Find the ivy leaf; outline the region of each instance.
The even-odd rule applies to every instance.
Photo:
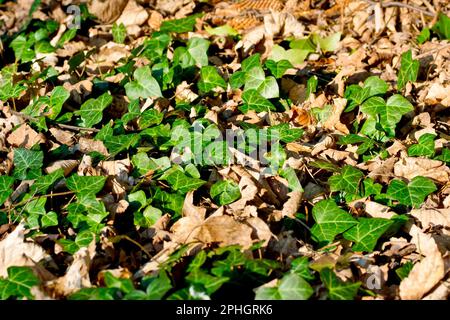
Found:
[[[166,180],[175,191],[179,191],[182,193],[186,193],[190,191],[198,189],[201,186],[206,183],[206,181],[196,178],[192,178],[187,176],[182,172],[179,170],[174,170],[174,172],[173,172],[166,177]]]
[[[82,126],[90,128],[101,121],[103,116],[103,110],[111,104],[113,100],[112,96],[106,92],[100,96],[96,99],[92,98],[88,100],[81,105],[80,110],[75,111],[75,114],[80,115],[82,120]]]
[[[332,270],[328,268],[321,270],[320,275],[321,279],[328,291],[328,295],[331,300],[353,300],[361,284],[360,282],[353,283],[347,284],[338,279],[338,278]]]
[[[251,89],[256,89],[256,91],[261,84],[262,84],[265,79],[265,74],[261,66],[260,67],[259,65],[252,68],[245,73],[245,84],[244,91]]]
[[[213,28],[207,26],[205,27],[205,31],[209,33],[210,35],[223,36],[235,36],[239,34],[236,30],[227,24]]]
[[[144,129],[150,127],[150,126],[159,125],[162,121],[164,117],[164,114],[156,110],[157,109],[149,108],[151,109],[146,109],[141,115],[139,121],[139,127],[140,129]],[[110,135],[103,140],[105,140],[114,136]]]
[[[412,59],[412,53],[411,49],[401,55],[401,66],[399,70],[397,83],[397,87],[399,91],[403,89],[408,82],[408,81],[415,82],[417,79],[418,74],[420,65],[419,61]]]
[[[418,144],[411,145],[408,149],[408,155],[412,157],[417,156],[421,156],[430,157],[434,156],[435,152],[435,143],[434,141],[436,137],[436,135],[429,133],[425,133],[419,137]]]
[[[450,39],[450,18],[445,14],[441,12],[439,15],[438,21],[436,23],[432,28],[433,31],[437,33],[442,40],[449,39]]]
[[[413,266],[414,266],[412,262],[408,261],[400,267],[395,270],[396,273],[400,280],[407,278],[410,272],[413,268]]]
[[[266,61],[265,65],[270,71],[275,78],[281,78],[284,74],[289,68],[293,68],[293,65],[287,60],[280,60],[276,62],[273,60],[270,60],[270,59]]]
[[[249,110],[253,110],[257,112],[262,112],[271,110],[274,111],[276,110],[273,104],[268,100],[262,96],[261,95],[258,91],[254,89],[249,89],[251,90],[244,91],[242,95],[242,98],[245,104],[241,107],[241,111],[246,112]]]
[[[125,85],[126,95],[132,100],[143,98],[145,99],[150,98],[155,98],[162,97],[161,89],[156,79],[152,75],[151,70],[149,66],[146,66],[136,69],[133,75],[135,80],[131,81]]]
[[[79,196],[91,194],[96,194],[102,190],[106,180],[106,176],[79,176],[78,174],[74,174],[68,178],[66,182],[68,189],[74,192]]]
[[[258,91],[261,95],[262,96],[267,99],[275,98],[279,97],[279,89],[278,84],[276,80],[273,76],[270,76],[265,78],[263,82],[259,85],[257,89]]]
[[[439,160],[447,163],[447,165],[450,164],[450,149],[447,148],[443,148],[440,156],[435,157],[436,160]]]
[[[146,288],[147,299],[152,300],[158,300],[162,299],[165,294],[172,288],[171,282],[165,271],[161,271],[157,277],[147,278],[143,278],[142,283],[148,283],[147,290]]]
[[[422,44],[429,40],[431,36],[430,29],[428,28],[423,28],[420,33],[417,37],[416,39],[418,43],[418,44]]]
[[[352,247],[352,251],[363,251],[372,252],[374,249],[378,239],[380,237],[384,234],[393,223],[393,221],[387,219],[379,218],[358,218],[358,224],[345,232],[344,231],[343,237],[348,240],[356,243]]]
[[[300,276],[294,273],[291,273],[284,276],[280,281],[278,287],[278,291],[280,295],[283,300],[305,300],[309,299],[314,292],[313,288]]]
[[[407,185],[404,181],[396,179],[392,180],[388,187],[387,191],[387,195],[393,199],[397,200],[402,204],[408,206],[412,206],[416,208],[420,206],[424,201],[427,196],[437,190],[435,185],[432,180],[421,176],[414,177]]]
[[[313,42],[319,44],[320,48],[323,52],[332,52],[337,50],[338,49],[341,35],[340,31],[336,33],[332,34],[329,36],[323,38],[321,37],[317,34],[313,34]]]
[[[193,29],[196,23],[196,19],[200,17],[200,15],[199,14],[195,14],[184,18],[163,21],[160,27],[160,31],[162,32],[166,32],[183,33],[193,31]]]
[[[0,296],[1,300],[5,300],[11,297],[26,298],[33,300],[35,298],[31,292],[31,288],[39,284],[39,280],[32,270],[32,269],[28,267],[24,267],[12,266],[7,269],[8,277],[9,278],[3,279],[0,278]]]
[[[193,37],[188,41],[187,46],[187,50],[190,55],[195,62],[198,67],[208,66],[208,57],[207,53],[210,43],[208,40],[201,38],[197,37]]]
[[[241,70],[246,73],[251,69],[258,66],[261,67],[261,63],[260,60],[261,56],[258,52],[257,54],[254,54],[243,60],[241,64]]]
[[[11,40],[10,46],[13,50],[15,55],[16,61],[28,62],[32,60],[35,56],[34,52],[31,48],[33,42],[29,40],[23,35],[18,35],[12,42]]]
[[[214,66],[203,66],[200,71],[200,80],[197,85],[198,85],[199,90],[203,93],[207,93],[217,88],[219,88],[226,89],[227,85],[225,81],[219,74],[217,70]]]
[[[123,44],[127,35],[127,30],[124,24],[122,23],[121,22],[118,26],[115,22],[112,27],[112,34],[114,42],[121,44]]]
[[[57,181],[60,179],[64,178],[64,173],[63,169],[59,169],[47,175],[45,175],[38,177],[31,187],[31,192],[34,193],[41,194],[45,194],[50,187]]]
[[[242,71],[237,71],[233,73],[229,79],[229,82],[232,89],[237,89],[241,87],[245,84],[246,74],[246,72]]]
[[[318,81],[318,77],[314,75],[315,76],[311,76],[307,81],[306,99],[308,99],[311,94],[316,92],[317,91]]]
[[[34,151],[23,148],[15,148],[14,151],[14,177],[21,180],[30,179],[34,179],[41,175],[41,169],[43,162],[44,155],[42,151]]]
[[[104,143],[108,150],[111,155],[115,155],[121,152],[122,151],[134,146],[138,143],[140,139],[140,135],[136,134],[124,134],[122,135],[114,136],[110,136],[105,139]]]
[[[283,60],[288,60],[293,66],[303,63],[306,58],[311,51],[309,50],[295,49],[297,48],[289,49],[287,50],[282,47],[279,45],[274,45],[272,49],[272,52],[269,58],[272,60],[277,62]]]
[[[48,116],[50,119],[54,120],[58,116],[62,109],[62,107],[66,100],[70,97],[70,93],[63,87],[62,86],[58,86],[53,89],[53,90],[49,99],[49,103],[48,104],[50,108],[50,112]]]
[[[367,78],[364,82],[364,89],[368,88],[368,97],[370,97],[378,95],[383,95],[387,92],[389,85],[383,80],[376,76],[372,76]]]
[[[14,178],[9,176],[2,175],[1,177],[0,175],[0,206],[2,205],[11,194],[13,192],[13,188],[12,187],[14,182]]]
[[[235,201],[241,197],[241,195],[239,187],[234,181],[230,180],[222,180],[212,185],[210,192],[212,198],[220,205],[225,205],[231,203]]]
[[[410,102],[405,98],[399,94],[395,94],[388,99],[386,103],[384,101],[381,97],[372,97],[364,102],[361,106],[361,111],[375,118],[378,114],[380,117],[380,121],[381,125],[386,132],[391,136],[395,136],[395,129],[396,125],[401,119],[403,115],[415,109]]]
[[[277,287],[264,287],[262,286],[255,289],[255,300],[281,300],[282,298]]]
[[[350,214],[339,208],[332,199],[319,201],[314,207],[312,213],[316,223],[311,230],[311,234],[320,242],[330,242],[334,240],[335,236],[346,231],[347,230],[358,223]]]
[[[342,191],[354,194],[358,193],[359,183],[363,176],[363,173],[359,170],[349,165],[345,165],[342,169],[340,174],[332,175],[328,180],[330,187],[331,191]]]
[[[291,267],[290,272],[298,275],[302,277],[303,279],[308,280],[314,280],[314,276],[309,268],[309,266],[308,257],[303,256],[293,260],[291,263]]]
[[[288,123],[283,123],[278,125],[272,126],[269,128],[268,133],[270,135],[270,139],[276,140],[280,140],[286,143],[288,143],[296,141],[301,138],[304,132],[302,129],[298,128],[290,128]]]
[[[112,273],[110,272],[106,272],[104,276],[104,280],[107,287],[110,288],[116,288],[126,294],[131,292],[134,290],[134,286],[132,281],[130,279],[126,278],[122,278],[114,277]]]

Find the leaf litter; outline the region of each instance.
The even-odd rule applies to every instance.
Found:
[[[0,299],[212,299],[229,296],[256,299],[449,299],[450,170],[450,121],[448,110],[450,103],[450,10],[447,1],[377,2],[357,0],[330,1],[272,0],[210,1],[176,0],[171,1],[97,0],[76,4],[79,14],[69,10],[70,0],[52,4],[46,1],[5,1],[0,7],[1,64],[0,89]]]

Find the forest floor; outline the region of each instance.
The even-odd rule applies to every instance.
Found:
[[[266,0],[216,1],[170,0],[0,1],[0,299],[216,299],[229,298],[262,299],[447,299],[449,294],[450,238],[450,7],[448,0],[367,1],[363,0]]]

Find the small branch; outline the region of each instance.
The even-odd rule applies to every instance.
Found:
[[[56,123],[56,125],[62,128],[77,131],[82,131],[99,132],[100,130],[95,128],[91,128],[81,127],[71,125]],[[24,114],[21,112],[19,112],[11,109],[8,111],[14,115],[21,117],[26,120],[31,121],[38,121],[38,119],[34,117]]]
[[[30,201],[35,200],[41,198],[46,198],[59,196],[70,195],[74,194],[74,192],[72,191],[64,191],[66,192],[54,193],[46,194],[44,195],[34,196],[24,201],[22,201],[16,204],[14,204],[8,207],[8,209],[13,209],[20,206],[25,205]]]
[[[398,2],[377,2],[369,0],[362,0],[365,2],[372,5],[380,4],[382,8],[383,7],[385,8],[388,7],[399,7],[406,8],[420,12],[428,16],[433,17],[436,15],[435,14],[425,9],[404,3]]]
[[[79,127],[70,125],[62,124],[57,123],[57,124],[59,127],[71,130],[78,131],[83,131],[98,132],[101,130],[94,128]]]

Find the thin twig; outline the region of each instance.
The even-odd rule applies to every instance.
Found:
[[[74,192],[72,191],[64,191],[66,192],[54,193],[46,194],[44,195],[34,196],[30,198],[25,201],[22,201],[16,204],[11,205],[8,209],[13,209],[20,206],[27,204],[30,201],[35,200],[41,198],[49,198],[47,197],[70,195],[74,194]]]
[[[101,130],[94,128],[81,127],[70,125],[57,123],[56,125],[60,126],[59,127],[71,130],[78,131],[83,131],[98,132]],[[21,112],[20,112],[13,110],[10,109],[9,112],[10,112],[14,115],[21,117],[26,120],[33,121],[38,121],[38,119],[34,117],[24,114]]]
[[[101,130],[94,128],[81,127],[64,124],[57,123],[58,126],[62,128],[77,131],[83,131],[98,132]]]
[[[390,7],[401,7],[406,8],[420,12],[428,16],[433,17],[436,15],[435,14],[425,9],[404,3],[398,2],[377,2],[369,0],[363,0],[363,1],[372,5],[380,4],[383,8]]]

